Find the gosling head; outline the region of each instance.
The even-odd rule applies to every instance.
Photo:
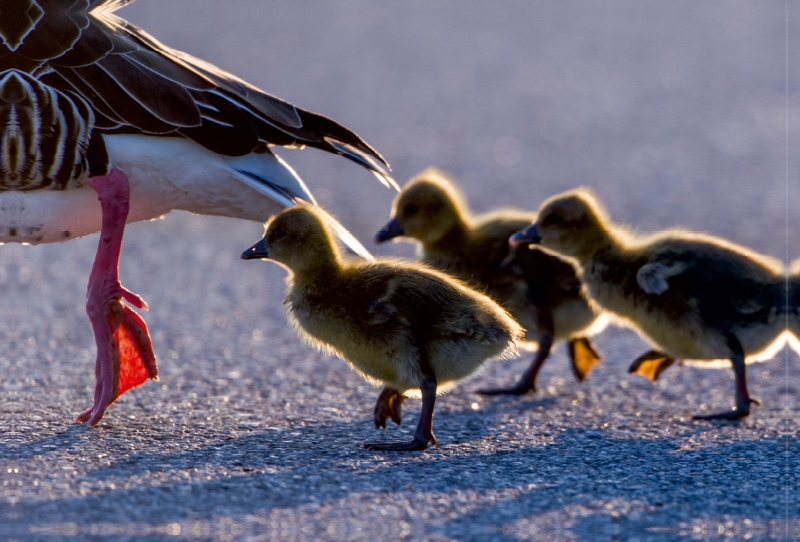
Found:
[[[379,243],[401,236],[409,237],[424,243],[434,243],[454,228],[463,225],[464,216],[468,211],[461,195],[445,175],[436,169],[431,168],[423,172],[410,181],[395,199],[392,212],[392,219],[376,235],[375,240]]]
[[[514,246],[526,244],[539,244],[565,255],[578,258],[589,257],[607,237],[606,213],[594,194],[588,188],[581,188],[552,197],[544,202],[540,209],[536,223],[511,236],[510,243]]]
[[[268,221],[263,239],[241,254],[241,259],[269,259],[283,265],[297,274],[334,262],[339,262],[340,250],[329,223],[330,219],[321,209],[309,204],[302,204],[285,210]]]

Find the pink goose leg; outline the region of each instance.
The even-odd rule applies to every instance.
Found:
[[[102,210],[102,228],[98,248],[88,284],[86,308],[94,331],[97,347],[96,370],[96,383],[93,407],[77,416],[77,421],[94,425],[102,419],[107,408],[126,391],[143,383],[148,379],[157,379],[158,368],[146,324],[139,315],[122,303],[122,298],[136,308],[147,310],[147,305],[139,296],[123,288],[119,280],[119,262],[123,233],[129,209],[129,185],[124,173],[113,168],[107,175],[92,177],[87,182],[98,194]]]

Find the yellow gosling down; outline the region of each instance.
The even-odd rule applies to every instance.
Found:
[[[736,406],[732,411],[695,417],[699,419],[736,419],[749,415],[751,400],[747,387],[745,359],[766,351],[785,332],[786,314],[786,273],[780,262],[716,237],[675,230],[667,231],[649,236],[636,235],[614,224],[595,195],[588,189],[582,188],[552,197],[541,206],[536,223],[511,237],[513,245],[536,243],[575,259],[590,298],[600,306],[636,329],[656,348],[643,357],[662,358],[662,364],[679,359],[706,361],[730,359],[736,378]]]
[[[376,234],[376,242],[381,242],[400,237],[418,241],[418,256],[423,262],[453,275],[485,292],[505,307],[526,330],[525,340],[537,344],[537,351],[529,368],[514,386],[507,388],[477,390],[484,395],[519,395],[536,391],[536,379],[555,342],[566,340],[574,374],[580,382],[601,358],[585,334],[597,322],[598,314],[590,306],[582,294],[582,286],[571,263],[550,251],[536,247],[521,246],[511,253],[508,239],[514,233],[535,221],[535,213],[511,209],[499,209],[483,215],[473,215],[455,183],[439,170],[430,167],[411,180],[394,199],[390,222]]]
[[[415,263],[386,259],[371,261],[346,256],[335,239],[331,226],[332,219],[318,207],[300,204],[277,215],[268,222],[265,237],[242,255],[243,259],[270,259],[289,269],[287,303],[290,322],[301,337],[317,348],[339,356],[370,382],[385,386],[374,414],[375,427],[384,427],[388,418],[400,423],[402,402],[406,395],[421,391],[422,409],[414,439],[409,442],[365,444],[369,450],[406,451],[422,450],[437,442],[431,429],[435,397],[482,368],[488,359],[513,355],[524,331],[510,315],[490,299],[445,274]]]

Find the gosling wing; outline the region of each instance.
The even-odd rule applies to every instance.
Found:
[[[710,326],[727,328],[734,324],[766,322],[784,302],[781,287],[781,277],[759,261],[737,251],[707,243],[683,240],[675,246],[668,246],[652,252],[647,263],[637,270],[636,277],[639,287],[646,293],[660,298],[659,302],[666,311],[680,315],[697,311],[702,319]]]
[[[503,331],[500,326],[494,326],[489,322],[482,322],[479,314],[488,309],[480,305],[489,302],[485,298],[466,287],[459,281],[437,271],[401,263],[391,264],[365,264],[357,277],[357,289],[348,301],[354,315],[359,315],[366,332],[374,334],[403,332],[411,337],[413,333],[435,333],[442,338],[470,337],[481,341],[480,334],[488,334],[485,339],[496,342]]]

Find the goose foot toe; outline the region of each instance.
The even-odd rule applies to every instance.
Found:
[[[94,407],[88,409],[81,413],[77,416],[75,421],[79,423],[83,423],[87,421],[91,418],[92,414],[94,411]]]

